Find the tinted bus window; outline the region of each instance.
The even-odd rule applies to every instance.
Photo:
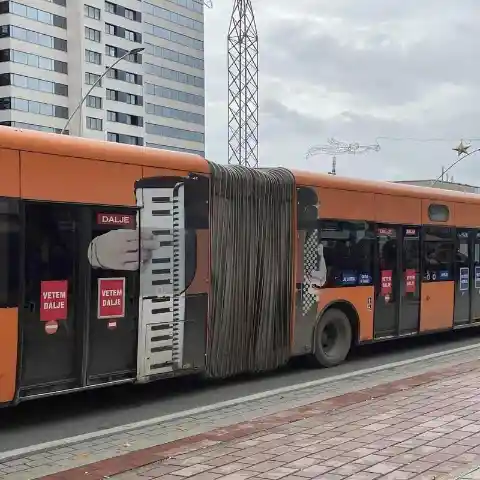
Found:
[[[360,285],[372,285],[373,281],[372,274],[373,270],[374,234],[367,222],[351,222],[332,220],[320,220],[321,242],[323,246],[323,253],[327,270],[327,279],[325,287],[344,287]]]
[[[424,227],[423,264],[423,279],[428,282],[449,281],[453,279],[453,269],[455,245],[455,240],[452,228],[440,227]]]
[[[11,307],[18,306],[19,290],[20,260],[20,225],[18,211],[18,201],[14,200],[0,200],[0,261],[2,265],[2,272],[0,276],[0,307]]]

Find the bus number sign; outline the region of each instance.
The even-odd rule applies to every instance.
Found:
[[[125,311],[125,278],[98,278],[98,311],[97,318],[102,319],[120,318],[124,317]]]
[[[40,318],[40,320],[44,322],[55,322],[61,320],[66,320],[68,312],[67,308],[68,292],[68,280],[58,280],[54,281],[41,281]]]

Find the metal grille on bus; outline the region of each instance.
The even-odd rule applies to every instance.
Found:
[[[185,300],[183,292],[185,280],[185,275],[183,185],[176,189],[146,188],[137,191],[137,205],[141,207],[139,214],[142,235],[151,233],[160,247],[152,251],[151,260],[146,262],[141,268],[139,353],[138,362],[138,380],[146,380],[150,376],[168,373],[183,366],[183,341]]]

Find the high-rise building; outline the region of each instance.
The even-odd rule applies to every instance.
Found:
[[[204,55],[204,20],[202,0],[84,0],[16,0],[0,2],[0,124],[59,133],[90,87],[118,58],[137,48],[145,48],[142,53],[133,54],[120,61],[93,90],[68,126],[69,134],[124,143],[199,153],[203,155],[205,142]]]

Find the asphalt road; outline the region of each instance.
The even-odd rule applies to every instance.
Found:
[[[304,361],[296,361],[284,369],[271,374],[252,377],[246,377],[220,382],[209,382],[194,378],[171,379],[146,385],[133,385],[114,387],[74,394],[29,401],[12,408],[0,409],[0,452],[83,434],[181,411],[264,391],[380,365],[480,342],[480,329],[469,330],[384,343],[357,348],[343,365],[330,369],[318,369],[306,366]]]

